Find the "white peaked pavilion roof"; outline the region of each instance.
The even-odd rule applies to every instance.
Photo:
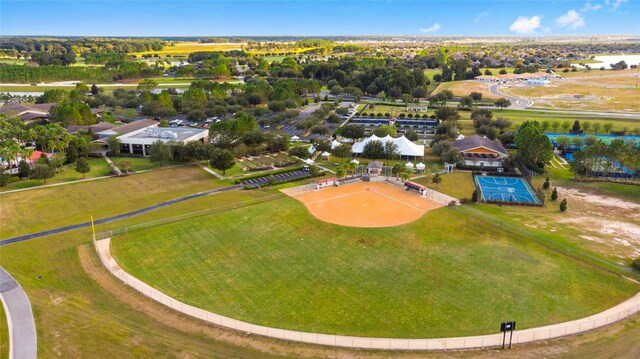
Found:
[[[424,157],[424,145],[418,145],[407,139],[404,135],[398,138],[393,138],[388,135],[381,138],[374,134],[360,142],[356,142],[352,147],[352,152],[356,154],[361,154],[364,150],[366,144],[372,141],[378,141],[384,144],[391,141],[397,146],[397,150],[400,156]]]
[[[320,155],[323,157],[329,157],[330,155],[330,153],[326,151],[325,151]]]
[[[416,169],[420,170],[424,170],[426,166],[426,165],[421,162],[416,165]]]
[[[340,142],[334,139],[331,143],[331,148],[332,150],[342,145]]]
[[[411,168],[414,168],[414,165],[410,162],[407,162],[405,165],[405,167],[413,169]]]

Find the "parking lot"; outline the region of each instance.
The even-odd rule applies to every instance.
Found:
[[[275,179],[276,183],[282,182],[293,181],[291,180],[301,179],[309,176],[309,172],[304,170],[300,170],[291,172],[273,175]],[[244,181],[241,182],[242,185],[249,186],[263,186],[267,184],[269,180],[270,175],[267,174],[263,177],[257,178]]]

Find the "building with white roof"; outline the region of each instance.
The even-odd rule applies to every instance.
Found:
[[[362,154],[366,145],[370,142],[374,141],[378,141],[384,144],[391,141],[396,147],[400,157],[405,157],[422,158],[424,155],[424,145],[419,145],[407,139],[404,135],[398,138],[393,138],[388,135],[381,138],[373,134],[373,135],[360,142],[356,142],[352,147],[352,153],[356,155]]]
[[[201,141],[206,143],[208,140],[208,135],[209,131],[206,129],[200,129],[184,127],[178,128],[168,128],[156,127],[154,125],[145,127],[117,137],[120,142],[120,152],[127,154],[137,154],[145,156],[149,156],[149,149],[152,144],[157,141],[161,141],[167,143],[175,143],[184,145],[189,142],[196,141]]]

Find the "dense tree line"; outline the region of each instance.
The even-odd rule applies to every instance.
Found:
[[[119,52],[123,53],[152,51],[160,51],[164,46],[161,40],[149,38],[127,39],[105,38],[44,38],[22,37],[7,37],[2,39],[2,43],[0,43],[0,49],[6,51],[14,50],[16,54],[23,55],[27,57],[34,52],[65,53],[75,54],[90,53]]]
[[[58,65],[42,66],[26,66],[18,65],[0,64],[0,81],[4,82],[19,83],[27,83],[51,81],[76,80],[87,82],[107,82],[125,79],[130,79],[161,76],[163,71],[161,68],[151,67],[144,63],[129,61],[122,61],[120,62],[109,62],[103,67],[74,67]]]
[[[578,177],[602,176],[609,177],[614,177],[623,171],[621,169],[626,167],[630,176],[633,171],[635,178],[640,178],[640,143],[626,142],[621,139],[616,139],[607,144],[599,140],[592,142],[573,154],[573,160],[570,164],[573,171]]]

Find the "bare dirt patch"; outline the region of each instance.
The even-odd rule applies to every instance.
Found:
[[[562,218],[557,218],[558,223],[569,224],[581,229],[582,233],[579,237],[593,243],[606,247],[608,252],[622,258],[634,258],[640,255],[640,204],[635,203],[621,199],[585,192],[575,189],[558,187],[561,198],[566,198],[571,205],[570,215]]]
[[[562,192],[565,196],[571,197],[578,198],[583,201],[600,206],[618,208],[628,210],[640,210],[640,204],[635,203],[616,198],[604,196],[597,195],[590,193],[582,192],[576,189],[564,188],[558,187],[558,190]],[[634,215],[634,213],[630,211],[629,215]],[[640,212],[635,214],[636,216],[640,216]]]
[[[314,216],[321,220],[336,224],[355,227],[384,227],[400,225],[414,221],[428,211],[443,206],[438,203],[416,193],[406,191],[401,188],[385,183],[360,182],[337,187],[332,187],[302,194],[284,190],[282,191],[302,202]]]

